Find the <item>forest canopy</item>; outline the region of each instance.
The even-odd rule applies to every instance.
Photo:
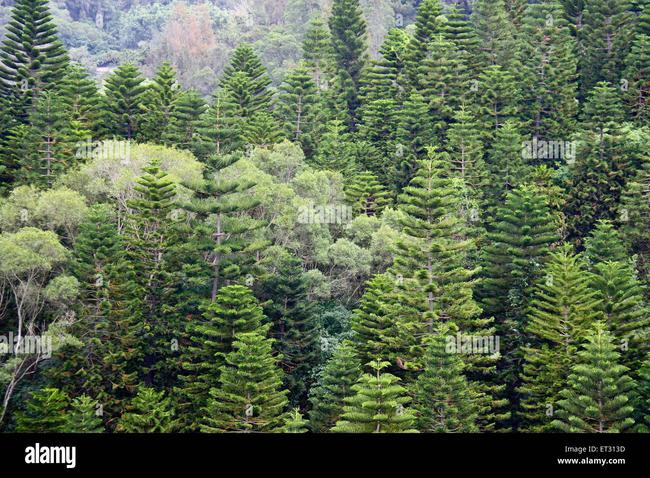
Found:
[[[460,2],[254,0],[197,2],[16,0],[1,2],[0,87],[0,430],[8,432],[145,433],[200,432],[344,433],[647,432],[650,426],[650,242],[650,74],[650,0],[479,0]]]

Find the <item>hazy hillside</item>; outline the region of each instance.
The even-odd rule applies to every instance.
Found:
[[[101,77],[124,61],[132,61],[142,66],[145,73],[151,75],[163,60],[171,60],[178,69],[183,86],[198,88],[204,94],[210,94],[215,86],[215,79],[221,72],[231,51],[242,41],[251,42],[269,71],[274,84],[278,84],[287,69],[293,67],[301,56],[301,43],[309,19],[318,13],[326,15],[331,7],[331,0],[191,0],[187,1],[165,0],[54,0],[50,2],[62,40],[73,58],[81,63],[90,71]],[[369,51],[375,56],[388,29],[395,26],[412,24],[419,0],[362,0],[361,4],[368,26]],[[15,0],[2,0],[0,4],[0,26],[7,21],[9,9]]]

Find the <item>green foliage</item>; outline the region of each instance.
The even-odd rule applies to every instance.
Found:
[[[389,373],[380,372],[390,364],[380,361],[372,361],[367,364],[373,370],[373,374],[363,374],[352,388],[354,394],[345,400],[346,404],[341,418],[331,430],[336,433],[393,433],[416,432],[413,428],[414,418],[413,411],[404,406],[412,400],[407,396],[405,387],[398,384],[399,378]]]
[[[585,255],[589,262],[594,266],[608,261],[619,262],[627,261],[628,255],[619,233],[610,221],[599,221],[589,237],[585,239]]]
[[[107,136],[115,136],[130,140],[135,138],[140,132],[144,108],[143,104],[145,97],[146,88],[143,83],[143,79],[137,67],[132,64],[126,63],[117,68],[106,80],[105,87],[105,93],[103,109],[104,113],[104,126]]]
[[[191,427],[196,427],[203,408],[207,405],[210,390],[218,386],[222,366],[226,357],[233,349],[233,343],[238,333],[252,332],[258,329],[264,320],[263,310],[248,288],[237,285],[221,287],[215,301],[206,305],[201,317],[187,324],[188,343],[181,356],[182,368],[185,373],[178,376],[182,384],[179,388],[181,406]]]
[[[234,50],[230,58],[230,63],[225,69],[221,79],[221,87],[229,93],[238,110],[238,116],[248,119],[258,112],[270,110],[271,104],[271,92],[268,88],[271,82],[265,69],[258,57],[250,46],[246,44],[242,44]]]
[[[576,46],[563,15],[562,7],[556,2],[544,2],[528,5],[525,11],[522,27],[517,71],[522,95],[522,100],[526,106],[522,111],[524,121],[528,122],[531,136],[548,139],[567,138],[574,128],[574,123],[577,110],[575,99],[576,94],[577,60],[575,53]]]
[[[322,115],[319,111],[319,100],[317,96],[317,88],[306,66],[300,65],[287,74],[281,87],[276,110],[276,115],[281,121],[285,137],[301,145],[306,156],[311,156],[315,147],[315,142],[318,138],[321,127],[319,120]]]
[[[367,54],[366,24],[360,8],[358,0],[333,0],[332,11],[329,20],[329,28],[331,33],[332,47],[332,53],[340,83],[342,87],[342,93],[347,109],[347,125],[353,130],[358,120],[357,111],[360,105],[359,91],[362,72],[365,66]]]
[[[448,336],[454,329],[441,326],[438,331],[433,335],[424,357],[424,370],[418,377],[415,386],[415,397],[413,407],[417,414],[417,427],[420,432],[443,433],[470,433],[478,431],[477,421],[479,409],[475,402],[476,398],[473,389],[463,374],[464,364],[458,353],[450,353],[447,349]]]
[[[286,419],[284,428],[282,433],[305,433],[308,431],[307,427],[308,421],[304,419],[299,409],[295,408],[289,413],[289,417]]]
[[[54,388],[44,388],[32,393],[29,401],[27,402],[25,411],[16,413],[16,431],[20,433],[60,433],[66,431],[66,409],[69,404],[69,398],[65,393],[58,389]]]
[[[225,358],[226,363],[220,370],[220,387],[210,389],[210,399],[201,422],[201,431],[206,432],[266,432],[281,431],[285,418],[283,411],[287,404],[286,390],[282,390],[282,371],[276,364],[277,359],[272,355],[273,339],[265,338],[269,326],[261,326],[249,332],[235,333],[233,349]]]
[[[618,85],[623,69],[624,61],[629,50],[633,29],[633,22],[632,15],[629,9],[629,0],[594,0],[585,4],[582,14],[582,27],[579,31],[578,37],[580,45],[584,52],[580,62],[581,86],[583,96],[599,82],[603,81]]]
[[[318,384],[311,389],[309,400],[312,406],[309,416],[310,428],[313,432],[327,432],[336,424],[343,412],[343,400],[353,394],[352,387],[357,381],[361,373],[361,365],[352,343],[347,341],[340,344],[334,351],[331,357],[327,362],[318,380]]]
[[[313,371],[320,361],[319,331],[313,304],[307,298],[308,292],[300,260],[291,256],[285,259],[276,260],[261,287],[263,298],[272,301],[265,306],[265,315],[272,321],[271,335],[275,340],[274,346],[281,358],[280,365],[285,373],[284,385],[289,391],[289,403],[302,405],[306,404],[307,394],[313,381]]]
[[[6,34],[0,48],[0,96],[9,98],[13,112],[18,121],[24,122],[34,102],[42,91],[54,88],[56,83],[62,79],[68,60],[65,50],[57,35],[57,31],[52,19],[47,0],[17,0],[11,11],[11,19],[6,28]]]
[[[174,432],[177,428],[177,422],[175,418],[175,413],[170,398],[165,396],[163,391],[158,392],[152,388],[146,387],[140,387],[137,394],[130,403],[126,412],[119,419],[116,430],[119,432],[130,433],[169,433]]]
[[[607,83],[598,83],[592,91],[584,107],[584,124],[586,129],[582,143],[583,147],[578,149],[578,157],[572,174],[567,207],[567,216],[569,220],[569,232],[572,237],[582,237],[589,233],[599,219],[615,220],[619,200],[625,185],[629,167],[629,161],[623,150],[620,122],[624,114],[619,93],[615,87]]]
[[[104,427],[101,417],[99,413],[101,409],[99,403],[85,394],[74,399],[71,403],[71,410],[68,414],[66,420],[65,431],[71,433],[100,433],[104,432]]]
[[[549,431],[548,411],[557,407],[558,394],[565,385],[569,369],[573,363],[578,346],[587,334],[594,321],[603,318],[600,308],[600,299],[595,291],[590,289],[590,275],[585,269],[580,257],[573,254],[572,248],[567,245],[552,254],[544,271],[546,275],[537,281],[526,324],[527,339],[531,345],[523,347],[525,362],[522,369],[522,378],[523,384],[519,390],[522,395],[521,406],[522,427],[531,431]]]
[[[347,201],[352,204],[354,213],[370,216],[379,216],[384,208],[391,203],[388,194],[384,187],[371,172],[365,171],[354,176],[346,190]]]
[[[568,380],[568,387],[560,392],[562,399],[558,402],[557,419],[553,421],[553,426],[563,432],[576,433],[615,433],[624,431],[634,424],[634,419],[630,417],[634,409],[630,406],[628,396],[634,385],[633,381],[626,373],[628,369],[619,363],[619,356],[613,338],[602,324],[597,324],[587,337],[583,349],[578,354],[577,364],[572,367]]]

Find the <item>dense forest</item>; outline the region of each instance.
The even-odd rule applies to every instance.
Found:
[[[14,0],[1,7],[2,39],[0,54],[0,429],[6,432],[148,433],[191,432],[369,433],[430,432],[648,432],[650,428],[650,108],[650,0],[309,1],[305,0],[181,2]]]

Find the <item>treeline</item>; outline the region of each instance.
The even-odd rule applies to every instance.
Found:
[[[149,80],[132,64],[122,64],[99,87],[80,66],[69,61],[44,0],[17,0],[0,54],[0,332],[13,340],[1,357],[2,426],[5,431],[56,432],[490,432],[494,431],[645,432],[650,424],[649,288],[650,132],[648,121],[650,1],[615,0],[582,2],[477,0],[470,14],[435,0],[421,1],[414,25],[389,31],[376,61],[368,59],[366,24],[357,0],[334,0],[328,20],[313,18],[306,33],[301,64],[289,72],[276,92],[254,48],[244,43],[235,49],[211,99],[179,87],[174,67],[165,62]]]

